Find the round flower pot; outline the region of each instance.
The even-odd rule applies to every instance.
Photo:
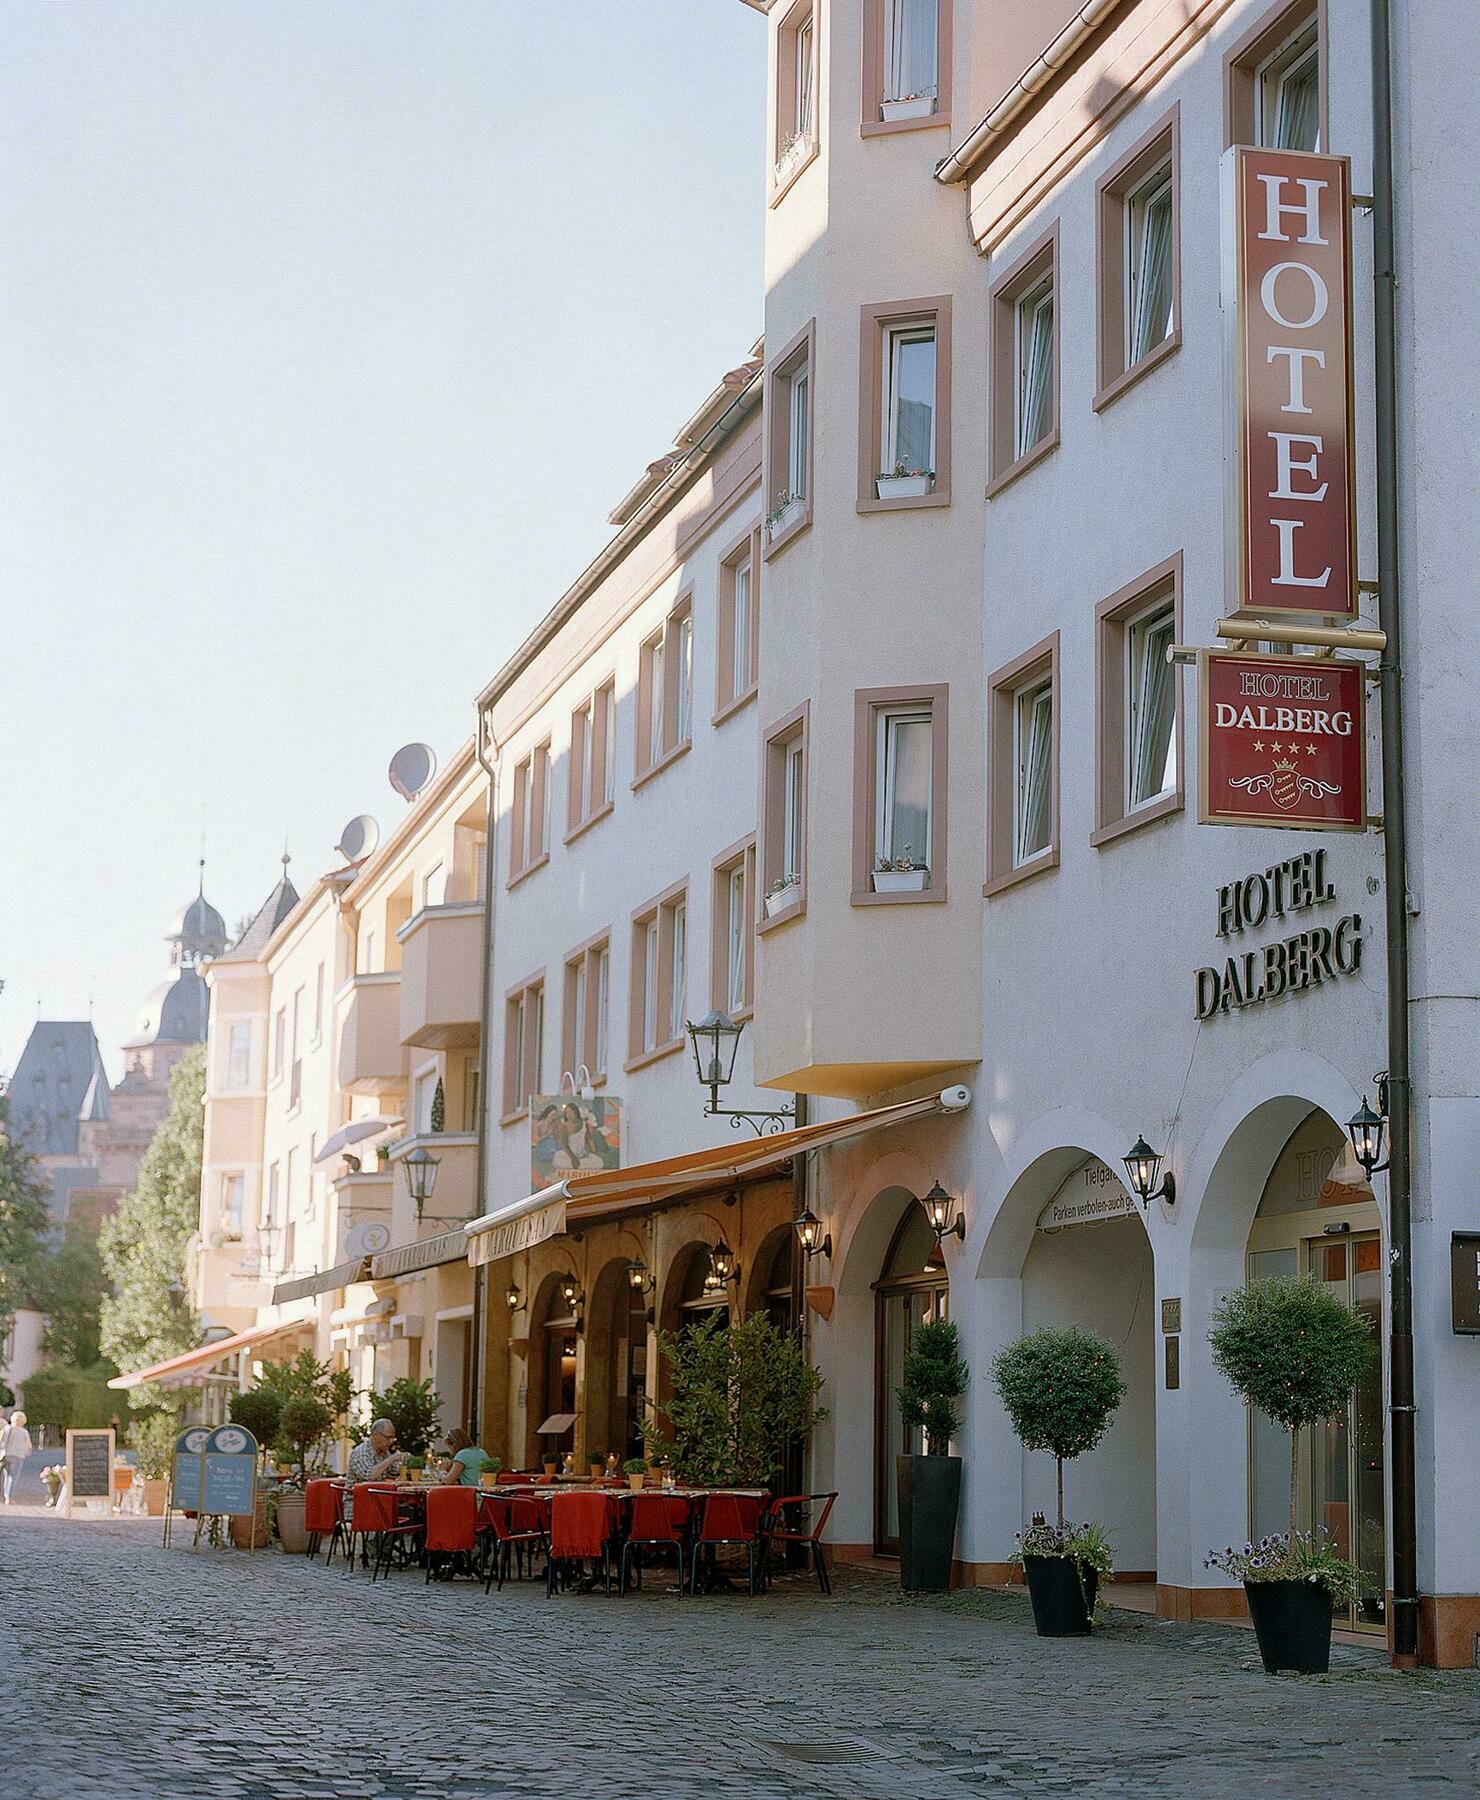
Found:
[[[628,1474],[630,1490],[635,1493],[642,1491],[645,1481],[645,1473],[641,1472]]]
[[[246,1550],[256,1547],[264,1547],[268,1542],[266,1497],[259,1494],[254,1518],[244,1515],[232,1515],[229,1522],[230,1541],[236,1549]]]
[[[899,1510],[901,1588],[908,1592],[943,1591],[950,1586],[960,1494],[962,1463],[957,1456],[901,1455],[896,1458]]]
[[[1037,1633],[1046,1637],[1088,1636],[1092,1628],[1092,1615],[1098,1580],[1098,1571],[1077,1563],[1067,1556],[1045,1556],[1027,1555],[1023,1559]]]
[[[479,1474],[478,1483],[479,1488],[486,1491],[496,1490],[497,1484],[497,1472],[484,1472]]]
[[[1293,1580],[1244,1582],[1246,1596],[1263,1664],[1268,1673],[1322,1674],[1328,1672],[1332,1626],[1333,1605],[1330,1591],[1322,1582]]]
[[[305,1520],[306,1498],[301,1492],[280,1494],[277,1508],[277,1527],[279,1539],[284,1552],[291,1555],[304,1555],[308,1549],[309,1537]]]
[[[167,1479],[159,1478],[146,1478],[144,1482],[144,1495],[146,1515],[152,1517],[162,1517],[166,1508],[169,1484]]]

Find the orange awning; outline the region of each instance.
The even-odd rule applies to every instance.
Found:
[[[236,1352],[280,1336],[302,1331],[305,1327],[303,1322],[258,1325],[228,1337],[215,1340],[150,1367],[118,1375],[107,1383],[110,1389],[128,1390],[147,1382],[160,1381],[167,1383],[170,1379],[196,1371],[203,1371],[219,1360]]]
[[[732,1144],[727,1144],[621,1170],[572,1174],[542,1190],[492,1211],[466,1226],[469,1260],[475,1268],[536,1244],[578,1223],[634,1212],[698,1189],[754,1178],[797,1157],[891,1125],[918,1118],[963,1110],[971,1100],[967,1088],[953,1088],[925,1097]]]

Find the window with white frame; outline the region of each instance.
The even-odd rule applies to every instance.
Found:
[[[510,881],[515,881],[547,857],[549,849],[549,777],[550,745],[547,740],[517,762],[514,768],[511,824]]]
[[[685,593],[674,605],[661,629],[650,636],[641,648],[639,669],[638,714],[639,779],[691,742],[693,702],[693,630],[692,597]]]
[[[614,683],[609,683],[603,691],[605,703],[602,709],[602,723],[601,736],[604,749],[601,788],[602,801],[604,805],[612,805],[615,799],[616,773],[616,707]]]
[[[220,1226],[223,1237],[230,1241],[239,1241],[244,1233],[245,1177],[243,1173],[230,1173],[222,1177]]]
[[[930,870],[932,859],[933,720],[930,708],[908,707],[879,707],[875,714],[876,747],[875,842],[876,865],[900,863]]]
[[[1014,769],[1013,858],[1015,866],[1025,865],[1051,847],[1053,819],[1053,682],[1047,674],[1021,687],[1014,696]]]
[[[1254,72],[1255,141],[1266,148],[1311,151],[1320,150],[1320,101],[1318,24],[1314,16],[1260,63]]]
[[[813,327],[810,323],[779,355],[767,375],[765,408],[767,514],[764,528],[766,556],[809,523],[812,452],[812,389]]]
[[[267,1182],[259,1214],[259,1228],[268,1231],[275,1229],[280,1221],[280,1165],[276,1161],[269,1166]]]
[[[769,729],[764,736],[763,766],[762,827],[758,842],[763,908],[766,921],[774,920],[779,913],[800,910],[804,902],[806,870],[808,749],[807,744],[808,708],[804,705]]]
[[[1175,640],[1174,603],[1167,597],[1125,623],[1127,713],[1126,718],[1126,809],[1140,807],[1175,789],[1177,782],[1177,750],[1175,726],[1175,672],[1166,654]]]
[[[783,782],[781,843],[782,851],[781,875],[790,883],[800,880],[804,851],[805,809],[805,759],[802,741],[798,736],[786,745],[785,752]]]
[[[508,1123],[526,1112],[530,1096],[540,1092],[543,1064],[544,998],[544,976],[536,976],[523,983],[506,996],[503,1086],[504,1122]]]
[[[642,989],[643,995],[641,1048],[642,1052],[650,1052],[658,1046],[660,945],[659,922],[655,916],[643,926],[642,975]]]
[[[566,959],[562,1052],[562,1071],[577,1076],[583,1065],[594,1081],[604,1078],[606,1072],[610,987],[609,941],[605,936],[573,953]]]
[[[716,869],[714,918],[716,933],[713,991],[713,1005],[734,1018],[752,1006],[751,967],[752,904],[751,895],[755,855],[753,843],[742,849],[732,861]]]
[[[250,1021],[234,1021],[229,1028],[226,1085],[229,1091],[242,1091],[251,1087],[251,1067],[252,1027]]]
[[[608,1068],[610,1005],[610,948],[604,942],[595,954],[594,984],[595,988],[594,1027],[591,1057],[587,1060],[593,1076],[604,1076]]]
[[[1052,273],[1044,276],[1017,301],[1014,310],[1014,415],[1013,450],[1015,459],[1024,456],[1050,434],[1053,417],[1053,370],[1054,286]]]
[[[684,1031],[687,972],[687,923],[686,888],[680,885],[644,907],[633,919],[630,996],[629,1056],[632,1061],[681,1048]]]
[[[325,975],[325,965],[321,962],[317,965],[315,979],[313,1015],[313,1040],[316,1044],[322,1040],[324,1019]]]
[[[297,1169],[297,1150],[295,1146],[287,1151],[285,1163],[283,1190],[283,1219],[285,1223],[291,1221],[295,1214],[296,1177]]]
[[[687,977],[687,915],[686,902],[680,898],[671,909],[671,931],[672,935],[671,972],[668,987],[668,1041],[681,1040],[685,1030]]]
[[[813,138],[815,126],[815,19],[810,10],[796,28],[792,47],[794,61],[792,135],[805,140]]]
[[[731,696],[743,694],[753,685],[753,648],[751,640],[753,620],[754,564],[752,555],[748,550],[746,556],[735,566],[733,578],[734,609],[730,648]]]
[[[883,334],[885,399],[880,470],[883,475],[934,473],[936,450],[936,329],[934,321],[890,325]]]
[[[615,791],[613,760],[615,723],[615,682],[607,682],[572,712],[568,783],[567,833],[578,830],[613,802]]]
[[[752,693],[756,684],[758,541],[752,532],[729,554],[721,567],[718,614],[717,681],[716,708],[721,714]]]
[[[643,659],[646,702],[646,767],[652,767],[662,759],[664,752],[664,698],[666,687],[666,647],[665,634],[660,632],[644,646]]]
[[[693,620],[691,611],[679,620],[677,639],[677,667],[676,671],[677,697],[676,742],[681,743],[690,742],[692,735],[693,689]]]
[[[1170,335],[1173,328],[1173,248],[1174,192],[1171,160],[1161,164],[1126,194],[1124,205],[1126,289],[1123,307],[1126,333],[1125,366],[1130,368]]]
[[[287,1021],[286,1008],[278,1008],[275,1014],[273,1028],[273,1080],[280,1080],[284,1072],[287,1040]]]
[[[787,384],[788,434],[786,477],[787,494],[794,500],[805,499],[808,485],[809,461],[808,453],[810,425],[810,386],[808,370],[804,365],[792,375]]]
[[[939,0],[885,0],[885,101],[896,101],[937,96],[939,87],[938,45],[939,29]]]

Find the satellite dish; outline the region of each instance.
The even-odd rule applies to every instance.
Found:
[[[413,802],[432,779],[437,767],[436,755],[428,745],[417,741],[401,747],[392,758],[389,767],[389,779],[394,790],[409,802]]]
[[[379,1253],[389,1246],[391,1233],[388,1226],[378,1221],[364,1221],[348,1229],[345,1240],[345,1248],[348,1258],[361,1258]]]
[[[366,813],[354,817],[345,825],[335,849],[350,863],[359,861],[372,853],[379,842],[379,828],[375,819]]]

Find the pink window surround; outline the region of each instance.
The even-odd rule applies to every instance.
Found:
[[[1176,786],[1165,795],[1130,810],[1126,798],[1126,734],[1130,697],[1127,691],[1126,626],[1160,598],[1173,601],[1174,641],[1182,642],[1183,555],[1180,550],[1100,602],[1096,607],[1096,822],[1090,841],[1097,847],[1183,810],[1185,801],[1185,741],[1183,684],[1181,668],[1173,669],[1174,717],[1173,727],[1177,767]]]
[[[562,999],[562,1069],[574,1072],[579,1064],[585,1063],[594,1087],[604,1086],[607,1072],[600,1056],[598,1007],[597,1000],[600,961],[604,952],[607,958],[609,1000],[610,996],[610,931],[603,931],[569,952],[564,961],[564,989]],[[585,987],[585,1001],[582,1042],[576,1043],[576,979],[578,970],[583,972]],[[605,1049],[610,1056],[610,1043]]]
[[[946,506],[950,504],[952,363],[951,358],[951,296],[933,296],[861,308],[860,320],[858,513],[879,512]],[[880,499],[875,488],[876,477],[882,472],[886,390],[885,355],[888,333],[895,327],[932,324],[935,338],[935,480],[933,490],[922,496]]]
[[[511,812],[510,869],[507,885],[511,889],[549,861],[549,847],[545,840],[549,809],[548,789],[551,741],[546,739],[515,765]]]
[[[568,790],[567,827],[563,840],[568,844],[613,810],[614,803],[605,799],[608,722],[616,707],[615,680],[609,676],[572,712],[567,776]],[[589,777],[583,794],[583,778],[589,766]]]
[[[1330,148],[1328,97],[1329,37],[1327,0],[1296,0],[1293,5],[1284,0],[1260,16],[1229,49],[1223,59],[1224,91],[1224,145],[1253,144],[1256,115],[1255,72],[1285,41],[1314,20],[1317,27],[1319,141],[1324,151]]]
[[[809,703],[805,702],[772,724],[764,733],[762,765],[762,831],[760,835],[760,866],[756,904],[757,932],[763,935],[805,915],[806,907],[809,807],[806,799],[810,773],[809,742]],[[800,741],[802,758],[802,802],[800,826],[801,857],[794,897],[782,910],[768,916],[765,908],[764,893],[782,873],[786,755],[789,746]]]
[[[1098,300],[1097,387],[1092,409],[1099,411],[1173,354],[1181,345],[1179,103],[1125,153],[1099,181],[1096,188],[1096,288]],[[1170,163],[1172,206],[1171,243],[1171,332],[1131,365],[1126,363],[1126,263],[1127,201],[1141,183],[1161,165]]]
[[[931,114],[913,119],[886,121],[883,116],[886,82],[886,0],[864,0],[862,31],[861,135],[866,137],[951,126],[954,0],[938,0],[937,47],[937,90],[935,110]]]
[[[682,736],[679,698],[682,675],[680,652],[683,622],[688,621],[692,631],[693,609],[693,590],[685,590],[673,604],[662,627],[644,640],[641,652],[636,714],[636,767],[631,785],[634,790],[689,751],[692,740],[692,690],[687,731]],[[661,751],[651,757],[653,708],[660,708]],[[655,690],[652,650],[656,644],[662,647],[662,691]],[[689,637],[691,656],[694,641]]]
[[[1057,220],[1029,246],[991,286],[989,297],[990,349],[989,445],[991,477],[985,490],[991,499],[1053,451],[1060,441],[1060,357],[1062,300],[1059,253],[1059,224]],[[1047,276],[1051,278],[1054,310],[1051,350],[1051,424],[1048,432],[1020,456],[1015,455],[1017,359],[1016,328],[1018,302]]]
[[[862,689],[855,691],[853,776],[854,782],[852,880],[851,905],[859,906],[942,903],[947,899],[948,687],[945,683]],[[880,893],[873,891],[872,878],[875,850],[878,792],[882,774],[878,766],[878,720],[882,711],[909,707],[929,710],[931,721],[930,886],[918,892]]]
[[[1059,671],[1059,632],[1054,632],[1017,658],[993,672],[988,678],[987,769],[988,820],[987,825],[988,869],[983,894],[989,898],[1058,866],[1060,853],[1061,810],[1060,799],[1060,755],[1061,705]],[[1051,771],[1051,833],[1047,848],[1022,864],[1014,866],[1014,838],[1017,773],[1015,717],[1019,693],[1046,674],[1051,678],[1052,708]]]
[[[717,614],[716,699],[711,724],[718,725],[756,697],[758,678],[760,584],[762,533],[759,527],[750,527],[726,549],[721,559]],[[749,684],[737,691],[733,682],[736,614],[736,574],[741,565],[748,566],[750,582]]]
[[[629,985],[629,1053],[623,1071],[632,1073],[684,1048],[683,1035],[664,1035],[651,1048],[644,1044],[644,1019],[647,994],[646,941],[648,927],[655,922],[658,928],[657,985],[655,1015],[660,1028],[671,1018],[675,969],[675,908],[682,904],[685,915],[685,954],[687,962],[688,936],[687,880],[675,883],[634,912],[631,923],[631,951]]]
[[[539,1091],[543,1053],[543,1004],[545,988],[545,971],[542,967],[506,992],[505,1017],[502,1126],[508,1126],[527,1116],[529,1096]],[[513,1054],[517,1037],[519,1054]]]
[[[728,948],[730,924],[730,877],[738,869],[744,871],[746,915],[743,925],[746,933],[744,980],[745,1006],[730,1015],[738,1021],[749,1018],[753,1012],[757,852],[757,837],[752,834],[727,847],[712,863],[711,889],[710,1004],[716,1010],[729,1011]]]
[[[768,517],[782,493],[789,491],[791,412],[791,379],[798,373],[806,374],[808,389],[807,440],[803,454],[805,489],[800,517],[775,537],[763,526],[763,559],[770,559],[811,527],[813,511],[815,422],[817,415],[816,350],[816,322],[814,317],[780,352],[767,371],[765,401],[765,512]]]
[[[800,0],[781,18],[776,39],[775,108],[772,143],[770,207],[778,205],[801,175],[819,155],[823,98],[819,87],[824,60],[820,53],[820,38],[823,25],[822,12],[811,0]],[[783,167],[783,157],[795,128],[798,72],[797,39],[801,28],[810,21],[812,28],[811,78],[812,122],[808,142]]]

